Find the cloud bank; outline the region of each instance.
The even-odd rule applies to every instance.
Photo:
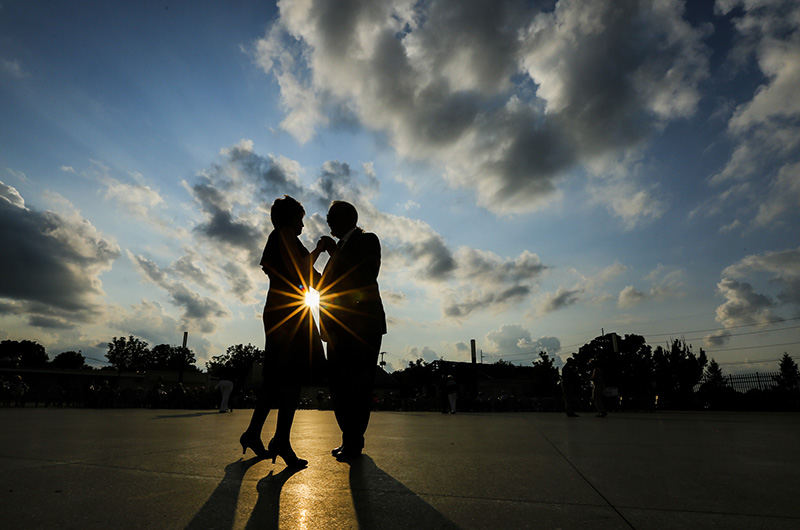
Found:
[[[111,268],[112,263],[121,253],[116,242],[102,234],[76,211],[67,216],[48,211],[41,211],[27,207],[23,198],[15,188],[0,181],[0,246],[3,250],[4,259],[0,260],[0,299],[5,299],[0,311],[27,315],[30,325],[42,328],[67,329],[89,321],[101,312],[103,291],[100,276]]]
[[[286,116],[281,126],[303,143],[312,138],[318,128],[354,121],[387,136],[394,149],[404,158],[423,160],[440,167],[451,185],[474,189],[478,203],[496,212],[520,212],[533,210],[555,192],[559,178],[578,168],[602,167],[604,161],[636,148],[668,120],[692,115],[699,99],[698,84],[705,78],[709,52],[702,42],[706,29],[693,27],[682,18],[683,3],[676,1],[587,2],[560,0],[552,10],[541,10],[537,4],[513,0],[492,2],[454,0],[373,2],[281,1],[279,18],[251,49],[258,65],[277,79]],[[662,209],[646,190],[628,189],[631,199],[608,207],[628,223],[659,216]]]

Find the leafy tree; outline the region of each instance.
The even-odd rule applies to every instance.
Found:
[[[691,404],[693,396],[693,389],[703,376],[703,371],[707,363],[705,351],[701,348],[698,355],[693,354],[692,346],[681,339],[674,339],[668,351],[659,345],[653,353],[653,364],[656,393],[672,406],[685,407]]]
[[[196,365],[195,367],[196,359],[194,353],[191,349],[180,346],[172,347],[167,363],[168,368],[180,371],[191,370],[196,370]]]
[[[153,347],[150,352],[148,367],[149,369],[162,370],[168,369],[169,362],[172,355],[172,351],[173,347],[167,344],[160,344]]]
[[[780,362],[780,374],[774,378],[780,390],[789,391],[797,391],[800,387],[800,372],[796,363],[788,353],[784,352]]]
[[[716,361],[712,358],[704,374],[704,378],[703,387],[711,389],[720,389],[727,386],[721,369]]]
[[[127,339],[124,337],[114,337],[112,342],[108,343],[108,350],[106,357],[113,366],[118,370],[144,370],[148,368],[150,353],[148,343],[131,335]]]
[[[532,363],[534,368],[533,373],[533,386],[537,394],[541,396],[553,396],[557,395],[557,391],[559,384],[559,375],[558,370],[555,366],[554,361],[546,352],[540,351],[539,358]]]
[[[197,370],[195,365],[196,361],[195,355],[190,349],[179,346],[173,346],[166,344],[160,344],[153,347],[148,356],[148,360],[146,364],[146,368],[152,370],[175,370],[179,371],[188,370]]]
[[[35,341],[24,340],[22,341],[4,340],[0,345],[0,358],[4,358],[10,364],[28,368],[40,368],[45,366],[49,359],[43,346]]]
[[[603,370],[606,386],[618,386],[622,369],[621,365],[622,359],[619,352],[620,338],[616,333],[609,333],[598,337],[583,346],[572,356],[575,364],[575,372],[578,378],[579,386],[578,390],[580,402],[590,402],[591,391],[590,376],[595,364]]]
[[[79,352],[71,351],[65,351],[56,356],[51,363],[53,367],[64,369],[80,369],[85,367],[85,358],[79,350]]]
[[[217,356],[213,356],[210,360],[206,362],[206,367],[209,374],[218,377],[230,379],[236,381],[244,381],[251,369],[254,362],[263,360],[263,351],[250,343],[246,345],[240,344],[228,347],[224,354]]]

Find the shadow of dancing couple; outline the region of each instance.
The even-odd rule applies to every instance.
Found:
[[[287,195],[274,201],[270,214],[273,229],[268,236],[260,264],[270,281],[263,316],[266,339],[263,368],[263,383],[249,425],[239,439],[244,455],[249,447],[258,458],[275,460],[280,456],[289,469],[303,469],[309,462],[297,456],[290,443],[291,428],[303,383],[318,383],[327,376],[330,386],[335,416],[342,434],[341,445],[331,450],[332,455],[342,461],[351,461],[361,456],[370,415],[371,397],[382,336],[386,333],[386,321],[377,281],[381,259],[380,243],[377,236],[358,227],[358,213],[353,205],[344,201],[334,201],[328,210],[327,221],[332,236],[322,236],[310,253],[298,237],[302,232],[305,210],[299,202]],[[276,430],[265,448],[260,432],[271,408],[278,408]],[[313,321],[311,289],[319,293],[319,330]],[[328,252],[329,258],[321,274],[313,266],[323,252]],[[327,342],[327,361],[323,350],[322,341]]]

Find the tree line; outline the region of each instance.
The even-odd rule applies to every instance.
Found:
[[[609,333],[595,338],[570,355],[575,366],[581,395],[587,403],[591,391],[590,374],[596,366],[604,371],[606,386],[616,389],[621,406],[628,408],[695,408],[704,403],[719,403],[731,398],[733,391],[716,360],[709,358],[702,347],[697,351],[683,339],[675,339],[664,346],[650,347],[642,335]],[[107,345],[106,358],[113,370],[142,372],[151,370],[200,371],[193,350],[184,347],[161,344],[152,347],[145,341],[131,335],[127,337],[114,337]],[[50,360],[44,347],[35,341],[17,341],[5,340],[0,343],[0,365],[23,368],[89,369],[82,351],[61,352]],[[502,359],[492,365],[492,377],[504,380],[524,378],[529,381],[527,392],[532,396],[558,398],[560,376],[553,357],[542,351],[539,356],[522,374],[520,367]],[[264,351],[251,344],[236,344],[228,347],[224,353],[210,358],[204,365],[210,376],[234,380],[239,385],[246,385],[251,377],[254,365],[262,360]],[[439,384],[447,363],[442,361],[429,363],[419,359],[390,375],[393,385],[418,393],[420,388],[431,388]],[[800,373],[793,358],[785,353],[779,364],[779,374],[770,383],[774,391],[792,395],[800,393]]]
[[[167,344],[159,344],[151,348],[147,342],[131,335],[127,337],[114,337],[107,345],[106,358],[113,369],[120,371],[176,370],[198,371],[195,354],[191,349]],[[51,361],[44,346],[35,341],[25,340],[21,341],[5,340],[0,343],[0,365],[18,368],[43,368],[72,369],[92,369],[86,362],[87,357],[80,351],[67,351],[59,353]]]

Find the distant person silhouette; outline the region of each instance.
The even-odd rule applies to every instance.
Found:
[[[445,383],[449,406],[449,410],[450,414],[456,414],[456,407],[458,386],[456,381],[453,375],[449,374],[446,378],[446,382]]]
[[[220,390],[221,395],[221,399],[219,409],[219,413],[224,413],[232,410],[229,406],[229,401],[234,385],[233,381],[226,379],[220,379],[215,387]]]
[[[593,370],[591,374],[592,390],[592,395],[594,404],[597,411],[597,417],[603,417],[607,416],[607,413],[604,400],[604,396],[605,384],[603,371],[596,359],[593,363]]]
[[[565,412],[568,417],[579,417],[575,412],[576,395],[579,385],[577,370],[573,359],[569,358],[562,368],[561,377],[561,384],[564,403]]]
[[[385,316],[377,281],[380,268],[381,251],[378,237],[357,227],[358,213],[352,204],[342,201],[334,201],[328,210],[327,221],[332,235],[338,239],[338,243],[324,235],[317,244],[324,246],[331,256],[323,272],[320,289],[321,298],[320,323],[323,337],[327,344],[330,384],[335,416],[342,433],[342,444],[331,451],[339,460],[349,460],[360,456],[364,447],[364,435],[369,422],[372,393],[382,336],[387,331]]]
[[[274,229],[268,237],[260,263],[270,282],[263,317],[266,339],[264,358],[263,384],[247,430],[240,437],[243,453],[250,447],[259,457],[274,459],[280,455],[288,467],[301,468],[307,466],[307,461],[297,457],[290,444],[290,432],[299,399],[301,384],[319,370],[324,361],[322,344],[310,310],[304,303],[306,289],[315,284],[320,275],[312,267],[323,248],[319,245],[310,254],[298,238],[302,231],[305,211],[300,203],[287,195],[274,201],[271,210],[271,219]],[[261,438],[261,430],[271,407],[279,408],[275,434],[265,449]]]

